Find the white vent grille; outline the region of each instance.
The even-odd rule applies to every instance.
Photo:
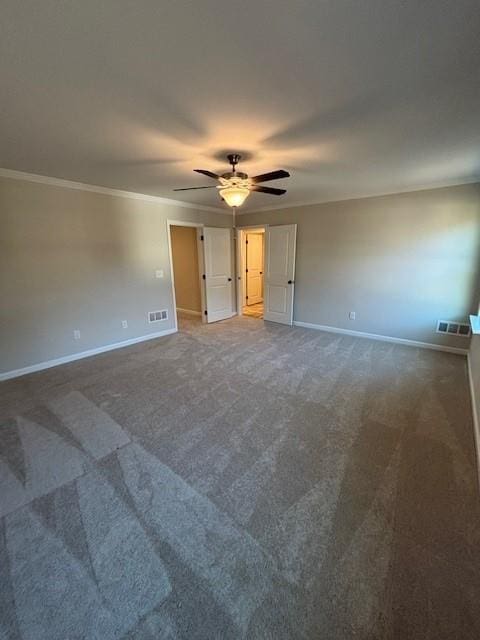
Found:
[[[167,310],[161,310],[157,311],[152,311],[148,312],[148,319],[149,323],[158,322],[162,321],[167,320],[168,317]]]
[[[450,335],[454,335],[468,338],[471,334],[470,324],[466,323],[452,322],[439,320],[437,324],[436,332]]]

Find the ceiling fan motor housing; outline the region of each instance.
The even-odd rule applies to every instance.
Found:
[[[224,173],[221,177],[225,179],[237,178],[238,179],[244,180],[248,178],[248,174],[242,172],[232,171],[234,172],[228,172]]]
[[[228,154],[228,156],[227,157],[229,162],[232,166],[235,171],[235,165],[238,164],[241,158],[241,155],[239,154]]]

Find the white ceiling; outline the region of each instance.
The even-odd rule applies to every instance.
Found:
[[[241,2],[209,0],[65,0],[2,0],[0,27],[0,167],[203,204],[221,206],[215,189],[174,194],[173,187],[208,185],[210,180],[192,172],[195,167],[221,172],[228,168],[222,157],[228,151],[244,152],[246,160],[239,168],[252,174],[285,167],[293,177],[270,185],[289,188],[285,197],[251,194],[244,209],[325,201],[473,181],[480,178],[480,6],[477,0],[245,0]]]

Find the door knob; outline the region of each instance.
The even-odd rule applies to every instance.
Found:
[[[229,277],[228,280],[229,282],[232,281],[232,278]]]
[[[292,284],[295,282],[291,280],[290,281],[289,279],[288,284]]]

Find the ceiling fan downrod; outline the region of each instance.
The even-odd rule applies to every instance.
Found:
[[[235,176],[236,172],[236,166],[239,162],[241,158],[241,154],[228,154],[227,158],[232,167],[233,173]]]

